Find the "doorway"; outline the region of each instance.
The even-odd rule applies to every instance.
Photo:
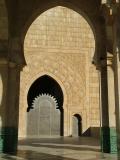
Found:
[[[44,75],[36,80],[31,86],[29,90],[27,99],[28,101],[28,105],[27,112],[28,110],[27,119],[27,136],[37,138],[35,137],[39,137],[57,136],[62,136],[63,134],[63,94],[61,89],[58,83],[51,77],[47,75]]]
[[[72,124],[73,122],[72,127],[72,136],[77,137],[82,135],[82,119],[80,115],[79,114],[75,114],[72,118]]]

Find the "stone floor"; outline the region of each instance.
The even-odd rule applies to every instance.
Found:
[[[95,139],[86,137],[79,138],[75,138],[70,137],[66,138],[46,138],[38,139],[20,140],[19,142],[18,151],[17,155],[12,155],[0,154],[0,160],[103,160],[101,159],[110,160],[117,160],[117,159],[116,155],[104,154],[103,154],[100,152],[99,141]]]

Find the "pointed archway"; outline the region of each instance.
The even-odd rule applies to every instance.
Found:
[[[27,136],[30,137],[57,136],[62,136],[63,134],[63,93],[59,84],[51,77],[47,75],[44,75],[36,80],[31,86],[28,92],[27,101],[28,99],[28,105],[27,112],[28,110],[27,121]]]

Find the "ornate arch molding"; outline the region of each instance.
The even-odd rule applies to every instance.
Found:
[[[24,101],[26,105],[26,96],[31,85],[32,85],[33,81],[34,81],[40,77],[44,76],[45,75],[50,76],[52,78],[58,83],[62,90],[64,97],[63,108],[65,109],[67,106],[67,93],[65,87],[61,81],[60,81],[58,77],[49,72],[44,72],[37,74],[31,79],[30,78],[26,86],[25,93],[24,98],[25,96],[25,100]]]
[[[69,8],[73,10],[83,16],[87,21],[91,27],[92,30],[95,38],[95,52],[93,58],[94,63],[97,65],[101,56],[101,54],[105,53],[105,42],[104,44],[105,30],[104,21],[102,18],[100,10],[100,2],[96,2],[93,0],[93,3],[88,1],[82,1],[84,0],[79,1],[75,0],[70,0],[66,2],[61,0],[54,0],[51,2],[46,0],[46,1],[40,3],[38,2],[37,1],[35,5],[34,3],[34,6],[31,11],[29,10],[30,13],[25,17],[25,21],[21,31],[22,47],[23,51],[22,51],[24,54],[24,42],[25,36],[27,32],[28,29],[34,20],[41,14],[49,9],[57,6],[61,6]]]

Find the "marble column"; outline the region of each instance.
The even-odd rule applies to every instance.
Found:
[[[113,55],[109,53],[107,53],[107,73],[108,79],[107,77],[108,85],[108,105],[109,117],[109,121],[110,137],[110,153],[117,153],[117,141],[116,128],[115,113],[115,90],[114,86],[115,88],[114,83],[114,74],[113,59]]]
[[[109,148],[108,150],[112,153],[116,153],[117,152],[116,143],[116,130],[118,130],[119,129],[115,129],[115,117],[116,117],[116,128],[119,128],[119,122],[117,122],[118,121],[120,120],[119,117],[119,107],[117,107],[119,103],[119,87],[118,80],[119,82],[118,71],[117,58],[115,58],[116,48],[116,41],[117,39],[116,34],[118,37],[118,30],[116,33],[116,26],[118,26],[119,25],[115,23],[116,17],[119,17],[118,11],[119,1],[111,1],[107,0],[106,2],[104,1],[102,1],[104,5],[103,6],[103,14],[105,19],[106,25],[106,51],[112,53],[108,55],[106,56],[108,56],[107,70],[107,78],[106,78],[108,85],[107,83],[108,96],[108,100],[105,101],[108,101],[108,112],[107,116],[108,118],[106,122],[107,123],[105,126],[109,127],[106,130],[106,135],[108,134],[109,139],[108,137],[106,144],[110,147]],[[111,68],[111,57],[113,53],[115,59],[113,64]],[[115,113],[114,115],[114,111],[115,109]],[[103,111],[102,114],[104,114]],[[103,110],[103,105],[102,108]],[[119,19],[118,21],[120,21]],[[104,94],[103,92],[102,94]],[[114,95],[115,93],[115,97]],[[104,123],[102,124],[104,125]],[[103,103],[103,100],[102,101]]]
[[[115,103],[116,107],[116,112],[115,110],[116,116],[116,123],[117,137],[118,151],[119,159],[120,157],[120,66],[119,55],[118,54],[114,54],[114,59],[115,73],[114,72],[115,80],[115,101],[116,105]]]
[[[25,67],[25,62],[21,40],[19,37],[10,37],[9,40],[9,44],[8,41],[3,41],[0,46],[0,97],[1,95],[0,104],[0,152],[9,153],[14,153],[17,151],[18,133],[18,129],[19,109],[19,97],[20,77],[20,72],[23,67],[24,65]]]
[[[117,12],[118,11],[116,16],[115,19],[113,28],[114,34],[114,71],[115,87],[115,106],[116,122],[117,138],[117,143],[118,155],[118,159],[120,159],[120,5],[118,10],[117,8]]]
[[[7,88],[8,72],[8,62],[4,59],[0,58],[0,151],[3,151],[3,142],[4,144],[3,139],[3,134],[2,130],[3,126],[3,122],[5,117],[5,111],[7,107],[6,108],[7,98]]]
[[[3,142],[2,146],[1,151],[6,153],[15,153],[17,150],[18,132],[18,126],[19,108],[19,93],[20,77],[20,73],[21,67],[17,65],[14,63],[8,63],[8,71],[7,80],[7,84],[6,89],[7,87],[6,100],[6,104],[3,115],[2,120],[2,140]]]
[[[108,104],[108,88],[107,73],[107,61],[105,60],[101,60],[100,75],[100,95],[101,93],[100,98],[101,103],[100,107],[101,127],[101,151],[105,153],[110,153],[110,136],[109,123],[109,119]]]

